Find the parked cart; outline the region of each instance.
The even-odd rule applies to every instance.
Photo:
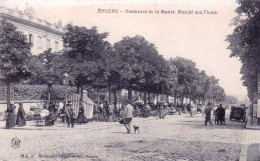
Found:
[[[231,109],[230,116],[230,120],[241,121],[245,122],[246,116],[246,112],[245,107],[241,106],[232,106]]]
[[[33,121],[35,125],[45,125],[45,120],[48,115],[49,117],[49,111],[45,109],[42,110],[42,108],[38,108],[33,106],[30,108],[30,112],[32,113],[33,117]]]

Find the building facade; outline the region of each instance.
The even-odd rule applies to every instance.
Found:
[[[0,19],[5,19],[9,22],[13,23],[17,28],[19,31],[23,32],[23,34],[27,36],[28,41],[32,43],[31,51],[33,55],[37,55],[44,52],[45,51],[50,48],[52,49],[52,52],[57,52],[63,49],[63,40],[62,38],[66,28],[62,27],[61,21],[55,24],[52,24],[46,21],[34,16],[34,10],[31,8],[26,7],[26,10],[22,11],[15,9],[11,9],[1,6],[0,7]]]

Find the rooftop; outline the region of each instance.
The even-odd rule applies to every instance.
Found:
[[[50,29],[64,33],[65,32],[65,28],[62,25],[62,24],[61,20],[56,23],[51,23],[45,20],[43,20],[39,18],[34,16],[35,13],[33,9],[31,8],[25,8],[27,9],[23,11],[16,9],[11,9],[1,6],[0,7],[0,16],[3,15],[10,16],[23,20],[36,24],[42,26],[46,27]]]

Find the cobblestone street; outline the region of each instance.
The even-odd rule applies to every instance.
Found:
[[[247,143],[242,139],[248,135],[243,128],[243,122],[234,122],[227,121],[226,125],[203,126],[204,118],[198,113],[195,117],[191,117],[186,113],[181,115],[172,115],[168,116],[164,119],[159,119],[155,117],[145,118],[134,118],[132,125],[140,125],[140,134],[126,134],[126,130],[123,125],[116,122],[93,122],[82,125],[76,125],[74,129],[62,127],[62,125],[57,125],[53,127],[36,127],[32,122],[28,122],[26,127],[20,128],[17,127],[10,130],[4,129],[4,122],[0,122],[0,144],[1,148],[0,153],[0,160],[70,160],[74,159],[79,160],[145,160],[212,160],[239,160],[240,153],[242,145]],[[17,138],[21,141],[19,147],[15,149],[11,142],[12,138]]]

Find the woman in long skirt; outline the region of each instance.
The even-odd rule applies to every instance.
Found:
[[[78,123],[80,124],[84,122],[84,108],[82,102],[80,102],[79,110],[78,117]]]
[[[18,109],[17,116],[16,125],[20,126],[18,127],[25,126],[26,125],[25,116],[25,112],[23,108],[23,104],[21,103],[19,103],[19,108]]]
[[[15,118],[14,109],[16,108],[13,103],[11,103],[6,112],[8,113],[6,123],[6,128],[9,129],[12,127],[14,127],[16,123],[15,122]]]

